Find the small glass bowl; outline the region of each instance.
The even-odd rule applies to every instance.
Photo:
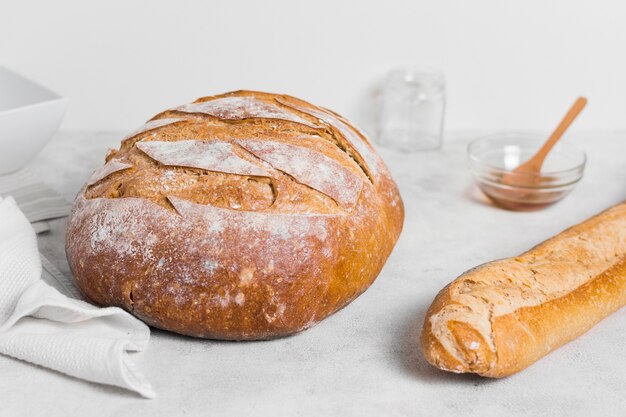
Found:
[[[516,173],[512,171],[533,156],[547,139],[543,137],[518,133],[508,133],[479,138],[468,145],[469,167],[480,189],[496,204],[504,208],[515,210],[537,210],[548,206],[557,202],[566,196],[583,176],[586,160],[586,156],[584,152],[566,143],[558,143],[546,158],[540,174]]]

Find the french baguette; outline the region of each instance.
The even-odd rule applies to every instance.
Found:
[[[583,334],[598,322],[626,304],[626,201],[568,229],[517,257],[494,261],[469,270],[443,289],[436,297],[426,315],[421,336],[421,348],[428,362],[441,369],[457,373],[475,373],[488,377],[504,377],[522,370],[553,350]]]

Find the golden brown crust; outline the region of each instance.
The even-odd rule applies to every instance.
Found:
[[[119,150],[108,153],[105,166],[97,171],[77,198],[69,221],[66,248],[69,263],[80,289],[98,304],[121,306],[153,326],[194,336],[236,340],[268,338],[290,334],[313,325],[350,302],[374,281],[398,238],[403,222],[403,206],[396,186],[366,137],[339,116],[295,98],[258,92],[242,91],[205,98],[161,113],[123,141]]]
[[[455,372],[471,372],[490,377],[504,377],[524,369],[548,353],[587,331],[597,322],[626,304],[626,203],[622,203],[550,239],[518,257],[488,263],[465,273],[443,290],[435,299],[425,318],[421,341],[423,353],[429,362],[439,368]]]
[[[519,309],[516,313],[498,317],[493,324],[498,350],[498,366],[482,375],[492,377],[504,377],[524,369],[551,351],[583,334],[600,321],[626,304],[626,258],[592,280],[566,295],[534,307]]]

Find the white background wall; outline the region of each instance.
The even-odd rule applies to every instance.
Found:
[[[63,129],[130,129],[165,108],[206,95],[242,88],[288,93],[330,107],[370,129],[372,125],[372,96],[377,84],[390,67],[405,64],[429,65],[445,70],[448,80],[447,129],[550,129],[578,94],[586,94],[591,102],[575,128],[626,129],[626,2],[618,0],[518,0],[344,1],[336,0],[220,1],[110,0],[104,1],[58,0],[52,1],[0,0],[0,63],[29,76],[72,100]]]

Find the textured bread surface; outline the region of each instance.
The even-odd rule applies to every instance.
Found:
[[[399,192],[384,164],[365,135],[339,115],[290,96],[248,91],[240,91],[209,97],[161,113],[123,140],[119,149],[109,151],[104,166],[95,171],[77,197],[69,220],[66,247],[67,257],[77,283],[86,296],[98,304],[120,306],[151,325],[191,336],[234,340],[261,339],[291,334],[313,325],[349,303],[375,280],[401,233],[404,214]]]
[[[599,321],[626,304],[626,201],[582,223],[570,228],[517,257],[491,262],[466,272],[446,287],[438,294],[426,315],[421,338],[422,350],[427,360],[436,367],[458,373],[469,372],[491,377],[503,377],[522,370],[553,350],[584,333]]]

